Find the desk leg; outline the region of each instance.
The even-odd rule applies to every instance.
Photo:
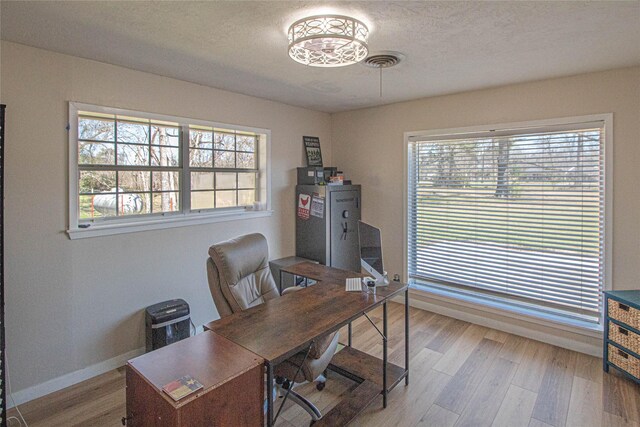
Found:
[[[406,372],[405,379],[405,385],[409,385],[409,288],[405,292],[405,368]]]
[[[351,321],[348,325],[348,346],[351,347],[352,345],[352,325]]]
[[[383,397],[383,408],[387,408],[387,361],[388,357],[387,340],[388,329],[387,320],[387,304],[385,301],[383,304],[383,389],[382,393]]]
[[[274,381],[273,372],[273,367],[270,362],[266,361],[265,364],[267,375],[267,427],[273,427],[273,404],[274,406],[273,397],[273,379]]]

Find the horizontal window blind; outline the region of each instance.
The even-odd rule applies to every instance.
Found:
[[[597,122],[557,128],[492,132],[464,136],[412,137],[409,142],[408,200],[408,271],[410,279],[431,282],[515,299],[593,321],[600,319],[600,295],[603,285],[604,237],[604,123]]]

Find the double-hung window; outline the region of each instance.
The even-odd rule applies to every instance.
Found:
[[[240,206],[252,206],[256,199],[256,180],[258,176],[258,155],[257,144],[258,136],[254,133],[200,126],[189,126],[189,159],[191,190],[191,210],[216,209]]]
[[[166,227],[261,215],[268,211],[268,130],[235,126],[189,119],[72,103],[70,107],[70,236],[78,237]]]
[[[605,214],[607,186],[605,182],[605,124],[610,116],[589,117],[548,122],[523,123],[493,127],[408,134],[407,216],[407,274],[414,284],[459,295],[493,301],[579,321],[598,323],[601,316],[601,292],[605,286]]]

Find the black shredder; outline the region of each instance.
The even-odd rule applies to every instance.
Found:
[[[145,312],[146,334],[146,351],[148,352],[165,346],[186,338],[190,337],[190,311],[188,303],[181,299],[175,299],[155,304],[146,308]]]

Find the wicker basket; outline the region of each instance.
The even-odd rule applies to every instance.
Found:
[[[608,333],[609,339],[634,352],[640,355],[640,336],[634,332],[618,325],[614,324],[613,322],[609,322]]]
[[[636,378],[640,378],[640,360],[632,355],[608,343],[608,360],[615,365],[620,368],[629,373]]]
[[[636,329],[640,329],[640,310],[634,308],[615,300],[608,298],[608,314],[610,318],[617,320]]]

